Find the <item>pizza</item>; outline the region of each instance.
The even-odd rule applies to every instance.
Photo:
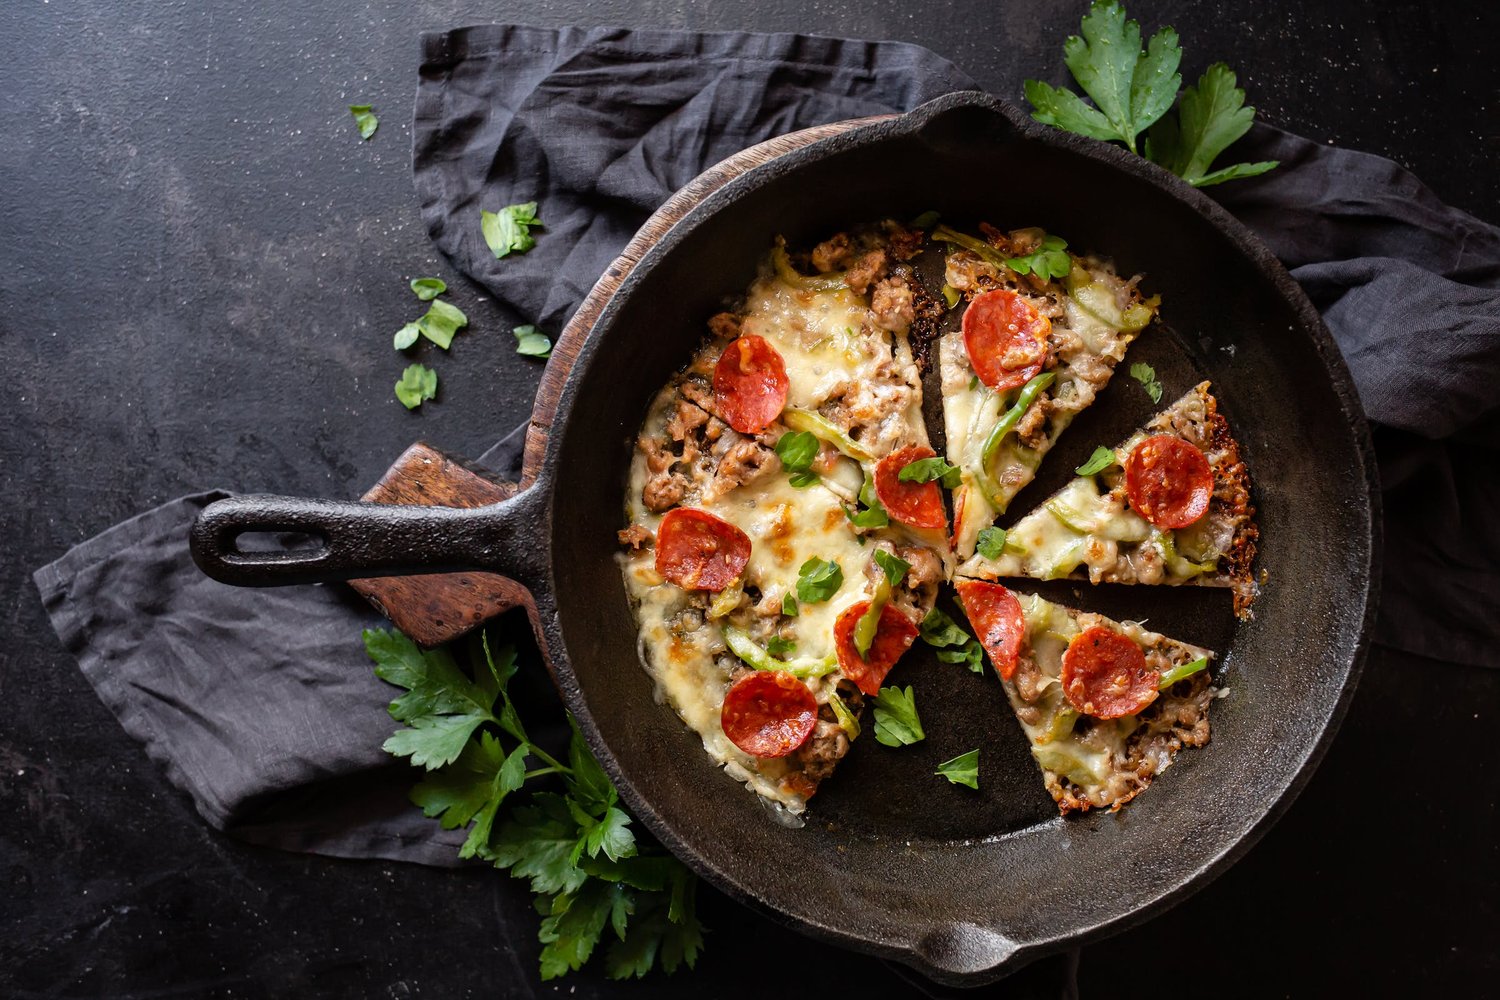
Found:
[[[1075,415],[1092,401],[1157,307],[1101,258],[1068,255],[1061,240],[1036,230],[979,229],[981,237],[887,220],[836,234],[804,252],[776,239],[740,301],[709,319],[707,334],[687,365],[652,398],[635,442],[620,540],[624,582],[638,621],[641,660],[664,701],[700,739],[710,757],[783,816],[799,815],[860,734],[862,711],[917,639],[944,583],[954,582],[1062,811],[1123,804],[1169,763],[1176,748],[1207,740],[1207,701],[1193,713],[1166,709],[1211,689],[1206,669],[1145,700],[1145,669],[1123,651],[1125,641],[1160,674],[1213,656],[1142,629],[1010,592],[992,580],[1029,575],[1024,551],[976,545]],[[923,417],[923,367],[936,346],[948,455],[934,452]],[[1177,458],[1169,457],[1138,504],[1162,522],[1181,517]],[[1140,437],[1213,444],[1217,412],[1200,410],[1179,428],[1165,410]],[[1106,665],[1129,665],[1138,705],[1107,697]],[[1180,558],[1204,557],[1190,525],[1152,535],[1180,545]],[[1253,511],[1245,500],[1236,531],[1249,532],[1243,570],[1253,556]],[[1249,487],[1233,448],[1204,456],[1240,469],[1236,483]],[[1100,641],[1087,652],[1070,653],[1072,638],[1085,633]],[[1087,711],[1063,694],[1064,675],[1073,676]],[[921,265],[943,256],[940,284]],[[1226,553],[1219,570],[1240,571]]]
[[[955,587],[962,608],[996,670],[1052,797],[1064,814],[1096,807],[1118,808],[1145,789],[1155,777],[1171,765],[1178,748],[1206,744],[1209,734],[1208,710],[1215,693],[1207,667],[1214,653],[1161,635],[1132,622],[1117,622],[1099,614],[1079,611],[1030,595],[1014,594],[999,583],[960,578]]]
[[[978,536],[1032,479],[1043,458],[1075,417],[1095,400],[1132,341],[1153,317],[1158,302],[1141,298],[1135,281],[1121,279],[1106,260],[1068,255],[1063,242],[1036,229],[1020,229],[1007,234],[983,225],[984,241],[940,226],[933,237],[954,247],[945,260],[945,285],[967,301],[960,328],[944,333],[938,345],[948,457],[963,471],[954,496],[953,548],[961,560],[973,556]]]
[[[991,555],[976,553],[958,571],[965,576],[992,579],[1012,577],[1088,579],[1091,583],[1193,584],[1233,588],[1236,614],[1247,616],[1257,590],[1251,572],[1258,535],[1247,470],[1208,382],[1200,383],[1158,414],[1125,441],[1110,449],[1101,448],[1078,476],[1007,530],[1002,551]]]

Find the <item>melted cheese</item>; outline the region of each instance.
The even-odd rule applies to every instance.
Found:
[[[789,380],[788,405],[815,410],[838,385],[849,380],[870,377],[881,359],[881,339],[861,335],[872,316],[863,298],[847,288],[824,292],[795,289],[769,275],[764,275],[751,286],[746,305],[741,330],[767,339],[782,355]]]

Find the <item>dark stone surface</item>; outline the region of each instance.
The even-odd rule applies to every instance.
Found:
[[[521,885],[493,873],[345,862],[252,849],[210,832],[99,704],[47,626],[28,574],[79,540],[158,501],[211,485],[335,497],[359,495],[414,438],[473,456],[525,415],[540,367],[516,354],[493,309],[438,259],[419,224],[407,169],[417,30],[494,20],[804,31],[905,39],[931,45],[1007,97],[1028,74],[1061,78],[1060,45],[1085,5],[955,4],[770,2],[729,6],[624,0],[509,4],[302,3],[74,5],[31,1],[0,5],[0,357],[11,380],[9,428],[0,440],[0,530],[13,549],[0,566],[0,696],[0,993],[10,996],[394,996],[659,994],[664,980],[619,989],[592,978],[538,985],[533,938],[500,939],[500,926],[532,926]],[[1223,995],[1425,992],[1496,982],[1497,822],[1492,733],[1500,674],[1377,651],[1330,757],[1286,818],[1231,872],[1170,914],[1083,952],[1083,992],[1142,993],[1185,982],[1183,960]],[[1481,3],[1138,3],[1132,13],[1181,32],[1191,75],[1218,57],[1231,62],[1267,120],[1315,137],[1389,155],[1414,168],[1441,196],[1491,221],[1500,219],[1497,16]],[[705,900],[713,935],[699,975],[670,983],[681,996],[842,990],[878,993],[895,982],[878,964],[807,943],[718,898]],[[388,348],[391,333],[415,312],[406,279],[440,274],[472,320],[439,367],[440,399],[412,415],[391,398],[403,362]],[[345,105],[375,103],[382,130],[360,144]]]

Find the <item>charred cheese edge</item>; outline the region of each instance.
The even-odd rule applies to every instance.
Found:
[[[1255,528],[1247,497],[1239,503],[1216,498],[1203,518],[1185,529],[1161,530],[1130,509],[1120,482],[1124,460],[1141,441],[1154,434],[1169,434],[1207,447],[1203,450],[1215,475],[1215,496],[1248,494],[1248,480],[1238,458],[1238,448],[1226,432],[1216,433],[1217,408],[1206,381],[1193,388],[1114,449],[1115,465],[1096,475],[1075,478],[1007,530],[1005,551],[993,560],[976,553],[959,570],[963,575],[991,580],[1007,577],[1086,579],[1094,583],[1106,582],[1231,587],[1247,590],[1246,603],[1255,596],[1244,549],[1249,546],[1252,557]]]
[[[1208,650],[1167,638],[1132,622],[1121,622],[1049,602],[1037,596],[1016,593],[1027,629],[1022,655],[1034,664],[1035,674],[1022,663],[1013,679],[1001,681],[1048,789],[1064,812],[1100,807],[1117,808],[1138,793],[1171,764],[1182,741],[1171,737],[1171,722],[1184,703],[1204,720],[1202,739],[1207,739],[1207,707],[1214,694],[1207,670],[1180,682],[1137,715],[1106,721],[1080,715],[1064,697],[1060,678],[1062,657],[1073,637],[1097,624],[1119,632],[1170,667],[1215,655]],[[1139,759],[1149,757],[1152,766],[1143,774]]]
[[[1052,320],[1056,379],[1045,394],[1056,402],[1047,417],[1044,437],[1039,448],[1026,447],[1014,432],[1005,437],[989,472],[999,491],[997,496],[988,496],[978,483],[983,447],[992,428],[1020,394],[1018,389],[999,394],[978,382],[960,329],[947,332],[939,340],[939,358],[948,459],[962,468],[962,483],[954,493],[953,547],[960,562],[974,555],[978,533],[1005,512],[1011,499],[1033,479],[1041,461],[1075,417],[1095,399],[1140,329],[1122,329],[1123,317],[1111,304],[1122,281],[1102,264],[1086,265],[1076,260],[1061,298],[1062,316]],[[1084,366],[1096,376],[1091,380],[1082,375]],[[1070,345],[1066,352],[1056,350],[1061,342]]]

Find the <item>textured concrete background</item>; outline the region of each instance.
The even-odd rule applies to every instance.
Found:
[[[1086,3],[786,2],[731,5],[629,0],[486,3],[189,2],[8,0],[0,10],[0,358],[10,385],[0,484],[0,534],[12,548],[0,566],[0,992],[10,996],[405,996],[657,995],[665,981],[623,989],[583,976],[557,987],[537,985],[529,904],[520,884],[486,871],[452,872],[295,856],[248,848],[210,832],[99,704],[47,626],[28,574],[78,541],[158,501],[208,486],[355,496],[414,438],[475,455],[527,413],[540,364],[517,356],[493,309],[436,255],[418,221],[408,170],[418,31],[489,21],[801,31],[917,41],[947,56],[999,94],[1017,100],[1025,76],[1062,79],[1061,45]],[[1083,952],[1083,993],[1131,994],[1185,985],[1184,959],[1224,996],[1439,988],[1495,981],[1496,844],[1490,727],[1500,679],[1487,672],[1377,655],[1331,757],[1286,820],[1230,873],[1173,913]],[[1348,4],[1339,0],[1134,3],[1132,15],[1180,30],[1190,79],[1216,58],[1230,61],[1266,120],[1317,138],[1388,155],[1411,167],[1448,201],[1500,222],[1500,21],[1485,0]],[[786,976],[809,989],[878,992],[892,981],[877,963],[807,943],[719,899],[705,901],[714,934],[699,975],[668,984],[680,996],[786,993]],[[442,275],[472,323],[441,363],[441,399],[410,415],[391,396],[401,363],[388,338],[413,312],[408,277]],[[345,105],[375,103],[383,124],[371,143],[359,143]],[[1412,683],[1442,691],[1440,709],[1417,708]],[[1441,745],[1441,774],[1413,757]]]

